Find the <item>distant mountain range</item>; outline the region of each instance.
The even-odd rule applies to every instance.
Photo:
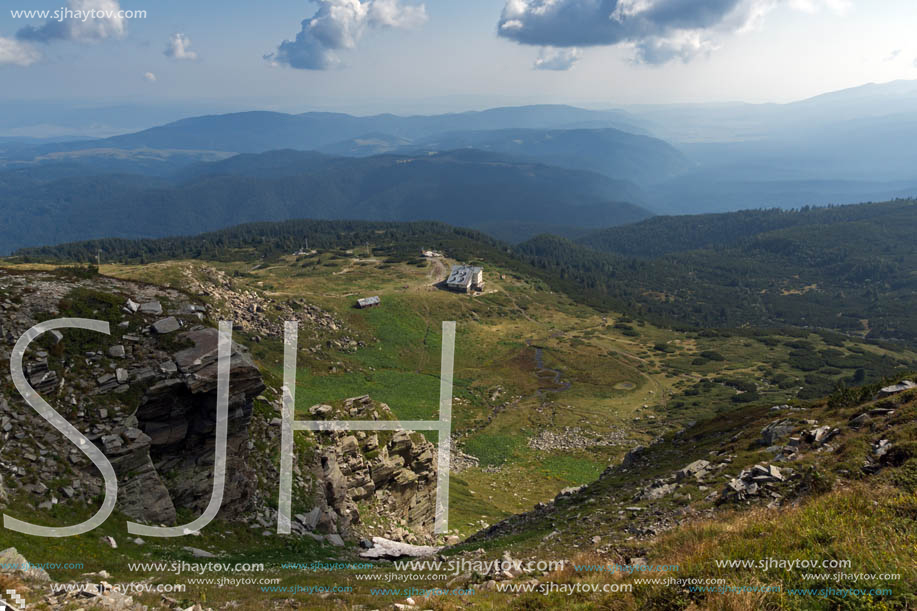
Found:
[[[378,115],[361,117],[338,113],[288,114],[262,111],[192,117],[133,133],[93,140],[0,138],[0,252],[25,245],[102,236],[135,237],[195,233],[242,222],[300,217],[387,220],[434,220],[479,228],[513,243],[545,231],[570,237],[659,214],[688,214],[762,208],[851,203],[917,196],[917,150],[909,144],[917,139],[917,81],[862,86],[790,104],[728,104],[637,107],[603,111],[556,105],[526,106],[427,116]]]
[[[281,149],[316,150],[348,140],[382,134],[387,138],[399,138],[412,142],[445,132],[508,129],[547,129],[614,128],[640,133],[646,130],[623,111],[597,111],[559,105],[539,105],[535,106],[496,108],[489,110],[441,115],[402,117],[390,114],[360,117],[339,113],[312,112],[295,115],[275,112],[257,111],[195,117],[181,120],[133,133],[108,138],[58,144],[36,149],[39,154],[54,151],[71,151],[93,148],[135,149],[140,148],[227,151],[238,153],[255,153]]]

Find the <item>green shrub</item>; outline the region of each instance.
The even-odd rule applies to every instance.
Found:
[[[892,480],[896,486],[910,493],[917,493],[917,459],[913,458],[904,463],[900,468],[896,469],[892,477]]]

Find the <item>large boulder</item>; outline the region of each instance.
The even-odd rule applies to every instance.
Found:
[[[373,547],[364,551],[359,556],[370,559],[378,559],[395,560],[408,557],[428,557],[433,556],[440,551],[443,547],[412,545],[387,539],[382,537],[372,537]]]
[[[676,478],[680,481],[692,477],[699,479],[705,475],[710,465],[709,461],[701,459],[692,462],[680,470],[676,472]]]
[[[764,427],[761,432],[761,437],[763,445],[768,446],[773,446],[780,440],[792,434],[797,428],[791,420],[784,419],[773,422]]]

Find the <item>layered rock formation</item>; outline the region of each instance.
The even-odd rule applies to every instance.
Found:
[[[361,530],[399,540],[419,540],[428,538],[434,526],[436,486],[435,447],[420,434],[405,431],[385,432],[320,432],[316,436],[319,447],[313,469],[317,481],[321,482],[318,492],[317,505],[312,514],[297,517],[302,526],[313,529],[350,534],[362,521],[357,504],[365,505],[379,520],[361,526]],[[369,395],[347,399],[339,410],[325,404],[311,407],[311,417],[320,419],[393,420],[394,416],[386,404],[373,402]]]
[[[189,340],[194,345],[174,354],[171,362],[174,367],[160,365],[160,370],[175,371],[149,388],[142,398],[136,414],[140,429],[148,436],[152,461],[165,483],[174,504],[201,512],[207,507],[212,487],[215,444],[217,385],[218,331],[212,328],[199,328],[179,335],[179,339]],[[260,374],[248,354],[234,343],[230,361],[226,483],[221,510],[223,517],[233,518],[251,508],[254,477],[246,461],[249,437],[248,428],[252,414],[252,401],[264,388]]]
[[[218,330],[200,325],[206,307],[188,303],[188,297],[176,291],[106,278],[80,279],[45,273],[21,275],[1,273],[0,278],[0,307],[5,313],[0,360],[8,360],[13,343],[30,327],[51,317],[73,315],[73,308],[93,309],[86,313],[109,321],[111,337],[91,333],[90,341],[70,330],[45,334],[27,351],[24,367],[27,379],[42,397],[103,451],[119,478],[118,509],[134,520],[158,524],[174,524],[178,507],[198,513],[208,505],[212,489],[215,440]],[[64,502],[90,502],[103,491],[103,481],[95,466],[71,443],[44,421],[16,393],[0,398],[0,470],[17,478],[21,490],[32,495],[39,510]],[[233,518],[251,509],[254,479],[247,464],[252,399],[264,389],[259,371],[242,347],[234,343],[231,352],[227,479],[221,516]],[[45,482],[65,480],[66,484],[50,490]],[[81,341],[82,352],[75,352],[73,340]],[[8,493],[0,484],[0,503]],[[0,375],[8,383],[8,367]]]

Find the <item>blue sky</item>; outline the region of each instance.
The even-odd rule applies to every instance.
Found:
[[[424,0],[273,0],[269,2],[219,0],[0,0],[0,102],[6,110],[25,100],[53,105],[142,105],[198,111],[264,108],[292,111],[331,109],[360,113],[379,112],[422,113],[524,103],[570,103],[594,107],[612,107],[623,104],[727,101],[782,102],[869,82],[917,78],[917,11],[909,0]],[[13,19],[9,10],[58,8],[68,5],[72,8],[103,7],[147,11],[147,17],[93,29],[44,30],[41,20]],[[336,10],[348,5],[362,16],[345,23]],[[304,19],[320,17],[301,41],[295,40]]]

